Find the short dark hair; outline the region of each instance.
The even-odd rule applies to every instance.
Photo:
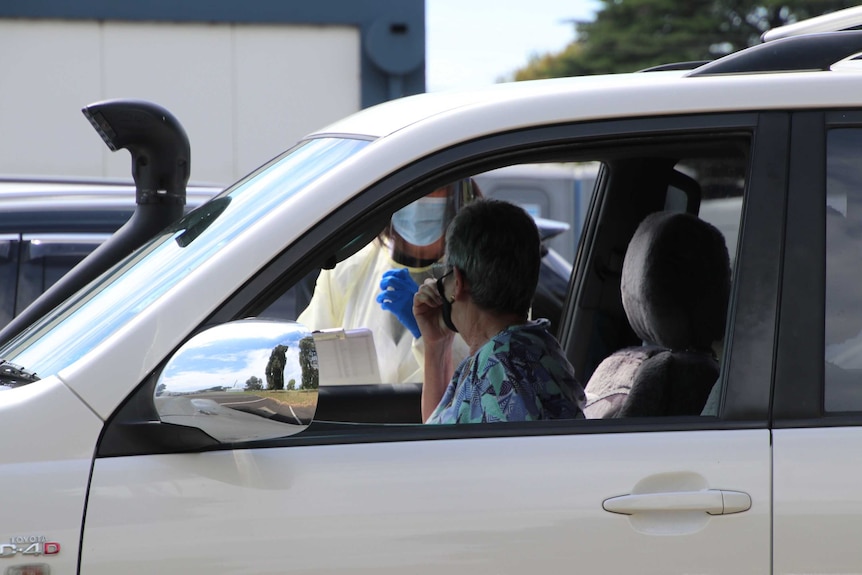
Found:
[[[446,260],[448,265],[459,268],[464,276],[474,302],[483,309],[505,313],[528,314],[536,289],[541,262],[541,242],[539,232],[534,220],[519,206],[503,201],[491,199],[477,199],[460,210],[448,228],[446,235]]]

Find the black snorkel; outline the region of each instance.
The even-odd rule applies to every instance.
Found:
[[[136,188],[136,208],[131,218],[107,241],[90,254],[37,299],[0,331],[0,344],[4,344],[70,296],[179,218],[183,213],[186,200],[186,187],[190,172],[190,144],[186,133],[179,121],[168,111],[160,106],[146,101],[117,99],[88,104],[82,111],[111,150],[128,149],[132,158],[132,174]]]

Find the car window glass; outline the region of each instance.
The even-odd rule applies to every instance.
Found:
[[[395,314],[382,309],[377,301],[382,276],[386,271],[409,268],[412,280],[418,285],[428,278],[437,278],[443,268],[442,250],[417,266],[399,259],[389,230],[384,230],[353,255],[330,269],[310,274],[260,314],[266,317],[295,318],[312,329],[338,332],[341,341],[355,352],[347,358],[336,376],[339,383],[421,384],[422,376],[412,335]],[[542,236],[544,248],[539,282],[533,302],[532,317],[549,319],[553,330],[558,326],[572,268],[571,258],[578,245],[574,230],[580,231],[596,178],[598,163],[550,163],[512,166],[481,173],[469,178],[471,188],[477,196],[506,200],[521,207],[534,218]],[[349,369],[351,363],[369,364],[370,373]],[[360,357],[359,345],[374,352],[371,359]],[[332,340],[319,336],[327,349],[333,347]],[[291,306],[296,306],[297,315],[291,315]],[[363,343],[348,344],[352,340]],[[567,259],[562,253],[572,254]]]
[[[513,202],[521,206],[532,215],[542,219],[547,232],[546,246],[570,264],[573,263],[583,225],[601,166],[600,162],[549,162],[519,164],[491,170],[476,175],[475,180],[485,196]],[[553,229],[553,221],[567,225],[566,229]]]
[[[616,159],[610,162],[609,187],[603,208],[605,229],[599,228],[596,240],[598,271],[585,290],[596,289],[600,295],[582,299],[584,309],[579,311],[572,354],[580,373],[587,374],[587,417],[606,418],[665,415],[717,415],[721,366],[724,359],[726,321],[733,261],[738,241],[748,162],[747,143],[729,139],[724,145],[700,149],[702,142],[685,149],[670,144],[664,153],[657,147],[658,158]],[[681,218],[659,217],[658,213],[689,213]]]
[[[596,310],[589,316],[590,330],[600,330],[603,341],[574,352],[571,359],[581,366],[582,385],[586,385],[597,364],[619,349],[646,344],[634,334],[620,303],[620,270],[629,238],[640,220],[653,211],[687,211],[718,228],[732,265],[738,240],[748,162],[747,140],[734,137],[722,144],[697,145],[669,143],[666,158],[653,159],[654,147],[612,150],[607,161],[600,156],[569,161],[509,165],[470,176],[483,195],[517,203],[537,219],[540,228],[562,223],[561,231],[549,232],[537,296],[545,302],[534,301],[534,318],[562,314],[578,243],[601,170],[609,171],[607,196],[602,221],[607,233],[593,248],[599,256],[609,241],[617,250],[606,267],[597,264],[605,273]],[[418,401],[422,380],[422,347],[395,314],[382,311],[376,299],[381,290],[380,282],[383,272],[403,266],[393,262],[391,248],[383,234],[330,270],[314,271],[260,315],[296,319],[315,332],[321,364],[320,385],[323,390],[316,420],[358,423],[420,423]],[[716,371],[706,386],[707,394],[719,378],[717,370],[723,355],[723,335],[719,335],[704,351]],[[433,265],[410,274],[417,283],[438,273]],[[309,308],[298,308],[296,293],[313,294]],[[591,366],[583,357],[602,349],[606,350]],[[698,400],[697,415],[705,405],[706,395]],[[718,410],[710,406],[706,414],[716,415]],[[680,278],[693,271],[681,269]],[[722,313],[720,331],[725,329]]]
[[[743,198],[746,184],[747,156],[727,156],[710,159],[700,159],[696,161],[683,161],[677,168],[696,175],[701,184],[700,205],[698,211],[699,218],[712,225],[721,232],[727,249],[732,276],[738,248],[741,223]],[[721,394],[721,381],[719,380],[710,391],[701,414],[709,416],[719,416],[719,405]],[[714,351],[720,365],[724,362],[724,340],[715,342]]]
[[[862,267],[862,171],[859,164],[859,155],[862,150],[862,129],[830,129],[827,139],[826,260],[825,313],[825,410],[830,411],[857,411],[862,409],[862,292],[859,281],[859,272]]]

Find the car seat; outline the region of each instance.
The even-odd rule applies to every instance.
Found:
[[[595,418],[642,416],[699,415],[719,374],[719,365],[712,345],[723,339],[730,287],[730,264],[724,237],[714,226],[688,213],[657,212],[647,216],[637,228],[628,246],[624,260],[620,287],[623,306],[630,325],[645,345],[621,349],[605,359],[595,370],[586,387],[587,400],[585,416]]]

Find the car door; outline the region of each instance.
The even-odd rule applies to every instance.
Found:
[[[793,123],[791,166],[784,281],[774,403],[774,511],[775,573],[821,572],[833,573],[858,571],[862,558],[856,535],[862,527],[862,500],[857,487],[862,476],[858,453],[862,445],[862,360],[859,335],[862,328],[860,277],[862,216],[862,170],[858,167],[862,146],[862,113],[858,110],[796,113]]]
[[[786,182],[787,115],[754,113],[604,122],[538,128],[493,136],[424,160],[400,176],[404,188],[383,181],[331,216],[329,230],[320,229],[283,254],[224,305],[209,323],[230,322],[273,300],[277,285],[288,288],[309,271],[309,260],[328,261],[339,237],[354,237],[360,219],[380,221],[362,205],[393,210],[409,201],[423,182],[429,186],[447,174],[467,175],[515,161],[558,160],[562,141],[568,158],[606,158],[579,246],[561,340],[585,382],[599,360],[632,339],[624,316],[619,316],[619,262],[636,222],[650,211],[675,209],[668,179],[682,150],[692,151],[684,169],[695,171],[701,160],[722,160],[733,150],[732,199],[733,287],[713,410],[701,416],[573,420],[437,426],[380,415],[365,417],[359,395],[380,407],[418,399],[418,387],[389,385],[321,388],[314,424],[295,436],[198,449],[164,434],[158,444],[140,441],[127,429],[141,419],[151,428],[167,424],[148,420],[154,384],[148,382],[109,422],[94,464],[82,540],[81,569],[89,573],[165,571],[227,573],[499,573],[584,571],[594,573],[766,573],[771,569],[771,440],[768,425]],[[711,190],[721,196],[720,175],[713,174]]]

